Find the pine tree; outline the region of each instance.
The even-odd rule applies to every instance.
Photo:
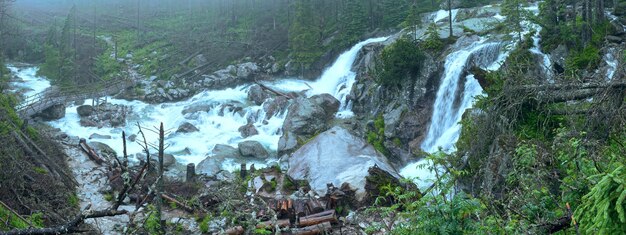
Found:
[[[318,34],[314,25],[312,0],[297,0],[295,3],[295,16],[289,31],[289,46],[292,53],[294,61],[300,64],[303,68],[306,67],[315,61],[320,55],[321,46],[318,38]]]
[[[383,12],[382,27],[397,27],[405,19],[408,12],[407,10],[409,7],[407,0],[382,0],[382,8]]]
[[[502,4],[502,15],[507,16],[503,22],[506,28],[512,32],[516,32],[519,40],[521,43],[522,39],[521,33],[523,29],[521,23],[525,18],[526,15],[521,7],[521,0],[504,0]]]
[[[343,21],[345,25],[344,28],[345,40],[350,44],[351,44],[359,40],[362,34],[366,32],[367,28],[366,21],[367,23],[367,17],[364,4],[361,0],[346,0],[345,7],[345,12]]]
[[[417,36],[416,34],[417,28],[420,23],[420,20],[417,6],[416,4],[412,4],[408,14],[404,22],[405,27],[410,27],[412,30],[414,37],[415,40]]]

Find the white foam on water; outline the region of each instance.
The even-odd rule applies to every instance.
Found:
[[[115,128],[107,127],[84,127],[80,125],[80,118],[77,112],[77,105],[69,105],[66,109],[66,116],[61,119],[49,122],[51,126],[59,128],[69,135],[88,139],[92,134],[107,135],[112,139],[91,139],[108,145],[121,155],[123,149],[121,137],[123,130],[128,136],[139,133],[137,122],[141,124],[148,143],[155,143],[159,136],[152,131],[161,121],[169,132],[165,137],[165,142],[168,146],[166,153],[180,153],[187,149],[190,154],[179,154],[174,156],[182,163],[198,163],[210,155],[216,144],[224,144],[236,147],[238,143],[247,140],[256,140],[270,150],[276,151],[279,139],[282,134],[282,126],[287,112],[278,113],[265,121],[266,114],[261,105],[255,105],[247,100],[249,85],[243,85],[235,88],[204,91],[184,101],[158,104],[150,104],[140,101],[129,101],[107,97],[109,103],[123,105],[130,108],[124,126]],[[308,81],[296,79],[285,79],[266,83],[266,85],[285,92],[298,92],[306,90],[306,95],[311,96],[324,93],[330,93],[341,102],[339,117],[347,117],[351,112],[351,104],[346,98],[354,84],[356,75],[352,69],[352,65],[362,47],[370,43],[381,42],[389,37],[380,37],[366,40],[357,44],[339,56],[337,60],[315,81]],[[29,72],[21,72],[16,69],[12,71],[23,80],[44,81],[35,76],[37,67],[23,69]],[[259,134],[245,138],[241,137],[238,128],[250,122],[255,126]],[[175,133],[176,129],[185,122],[189,122],[198,128],[199,132],[185,133]],[[127,151],[130,155],[144,152],[142,148],[138,143],[127,142]],[[210,110],[183,114],[184,109],[198,105],[211,106]],[[224,169],[233,170],[239,168],[239,164],[232,160],[227,160],[222,164]],[[27,88],[31,86],[36,88],[34,92],[41,92],[38,84],[26,84]],[[266,164],[272,164],[278,160],[274,158],[266,160]],[[258,167],[263,167],[264,163],[255,163]],[[137,137],[137,141],[142,141],[141,135]],[[86,100],[86,104],[91,104],[92,100]]]
[[[37,76],[38,67],[15,67],[10,64],[6,66],[15,76],[21,79],[21,81],[10,82],[10,86],[12,87],[11,92],[16,92],[20,90],[26,90],[23,94],[24,97],[30,97],[41,93],[51,86],[50,82],[44,77]]]

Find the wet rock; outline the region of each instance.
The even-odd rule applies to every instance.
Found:
[[[211,110],[214,106],[213,104],[199,103],[197,104],[195,103],[185,107],[182,111],[183,116],[184,115],[189,113],[202,112],[207,112]]]
[[[176,132],[177,133],[187,133],[196,132],[200,130],[192,124],[188,122],[185,122],[179,126]]]
[[[252,74],[258,72],[259,68],[256,63],[251,62],[247,62],[239,65],[236,73],[237,77],[241,79],[245,79],[249,78]]]
[[[280,96],[278,96],[264,103],[263,108],[266,113],[265,120],[269,119],[273,116],[284,113],[289,105],[289,101],[286,97]]]
[[[60,119],[64,117],[65,115],[65,105],[63,104],[57,104],[45,109],[35,116],[40,118],[45,121],[51,121]]]
[[[361,201],[370,196],[366,190],[366,178],[369,174],[370,168],[376,166],[393,177],[400,178],[395,169],[389,164],[384,156],[376,151],[373,147],[362,139],[351,134],[346,130],[340,127],[335,127],[320,134],[292,154],[289,163],[290,167],[287,173],[293,180],[305,180],[309,182],[312,190],[321,195],[326,193],[328,183],[335,185],[342,185],[346,184],[350,189],[355,191],[356,200]]]
[[[86,117],[92,115],[95,111],[94,107],[90,105],[82,105],[78,107],[77,108],[77,112],[80,117]]]
[[[217,144],[212,151],[213,155],[217,157],[224,158],[236,158],[241,157],[239,150],[229,145]]]
[[[199,174],[205,174],[209,176],[212,176],[218,173],[221,169],[221,162],[220,162],[216,159],[210,156],[200,162],[196,167],[196,173]]]
[[[105,144],[100,142],[93,141],[88,144],[98,153],[99,157],[100,156],[106,159],[107,159],[111,160],[116,158],[117,157],[117,153],[109,146]]]
[[[80,123],[81,126],[86,127],[97,127],[98,125],[98,123],[97,122],[87,118],[81,118],[79,123]]]
[[[258,131],[255,126],[251,123],[248,124],[240,127],[239,126],[238,130],[241,134],[242,137],[245,138],[259,134],[258,133]]]
[[[311,135],[325,128],[327,122],[333,118],[336,111],[337,111],[338,105],[333,105],[333,102],[329,100],[332,99],[337,100],[330,96],[330,97],[322,95],[320,96],[315,96],[308,99],[304,98],[299,98],[289,108],[287,116],[283,125],[283,130],[289,131],[299,135]]]
[[[136,134],[131,134],[133,135],[128,136],[128,140],[132,142],[134,142],[136,140],[137,136]]]
[[[263,145],[256,141],[243,141],[238,144],[239,151],[242,156],[247,157],[251,157],[264,159],[268,157],[270,155],[269,154]]]
[[[91,134],[93,135],[90,135],[89,139],[110,139],[113,138],[109,135],[103,135],[95,133]]]
[[[288,153],[294,151],[298,145],[297,136],[291,132],[285,132],[280,138],[278,144],[277,150],[279,154]]]
[[[164,154],[163,157],[163,163],[164,167],[168,167],[173,166],[176,162],[176,158],[171,154]]]
[[[259,105],[263,104],[263,102],[267,99],[271,97],[269,93],[263,90],[260,85],[256,85],[251,86],[248,92],[248,100],[252,101],[254,104]]]

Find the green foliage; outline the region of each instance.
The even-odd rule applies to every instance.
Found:
[[[374,129],[373,131],[369,131],[366,135],[368,143],[372,144],[376,150],[385,155],[387,155],[388,151],[384,145],[385,138],[384,131],[385,133],[385,128],[384,119],[381,113],[374,121]]]
[[[29,228],[29,226],[28,222],[21,219],[16,215],[13,213],[8,209],[1,205],[0,206],[0,220],[5,221],[7,221],[7,223],[0,223],[0,231],[6,231],[14,229],[24,229]]]
[[[438,30],[438,26],[434,23],[431,23],[427,29],[426,33],[426,37],[424,41],[420,43],[420,46],[425,49],[434,52],[438,52],[442,50],[444,46],[444,42],[443,41],[439,36]]]
[[[254,230],[254,234],[263,235],[269,235],[274,233],[272,231],[265,228],[258,228]]]
[[[345,25],[343,31],[345,35],[343,38],[349,44],[359,41],[360,37],[366,32],[367,27],[365,23],[367,22],[367,17],[365,13],[365,9],[364,2],[360,0],[345,0],[345,9],[346,13],[343,20]]]
[[[601,59],[599,49],[592,45],[586,47],[581,51],[574,52],[567,58],[566,63],[566,68],[568,71],[575,72],[580,70],[585,69],[591,68],[597,65]]]
[[[377,207],[368,209],[367,211],[383,218],[392,218],[397,222],[392,224],[381,221],[373,224],[366,230],[372,233],[376,232],[385,227],[390,234],[475,234],[504,233],[502,229],[497,226],[497,218],[485,215],[485,206],[481,201],[462,192],[452,193],[455,178],[466,173],[461,171],[451,171],[445,174],[441,169],[448,164],[449,156],[441,152],[427,157],[427,161],[435,163],[428,167],[437,177],[432,188],[422,196],[416,189],[407,189],[397,186],[393,187],[388,185],[381,187],[381,193],[376,202]],[[381,206],[380,202],[388,200],[393,198],[393,204],[387,207]]]
[[[95,66],[95,70],[94,72],[98,75],[104,80],[108,81],[113,79],[115,75],[121,71],[122,71],[122,65],[113,58],[111,57],[109,53],[104,53],[97,57]]]
[[[113,194],[109,193],[105,193],[107,194],[104,194],[104,198],[105,200],[110,202],[113,201],[114,197]]]
[[[74,193],[73,193],[69,195],[68,200],[68,204],[73,207],[78,207],[79,205],[79,200],[78,196]]]
[[[41,167],[35,167],[33,170],[37,173],[42,174],[44,175],[48,173],[49,172],[45,169]]]
[[[591,176],[589,181],[598,182],[591,188],[590,192],[583,197],[581,206],[575,210],[575,218],[578,218],[581,230],[589,234],[618,234],[626,231],[626,167],[621,163],[616,165],[615,169],[609,173],[603,173]]]
[[[161,232],[161,223],[160,218],[157,217],[157,213],[156,209],[153,205],[149,205],[147,209],[148,216],[147,217],[144,224],[143,223],[143,228],[145,229],[148,234],[160,234]]]
[[[520,41],[522,40],[521,32],[523,31],[522,24],[521,26],[522,21],[526,20],[528,13],[521,8],[522,0],[504,0],[501,5],[502,8],[501,12],[503,16],[506,16],[502,23],[507,27],[504,27],[510,31],[508,32],[513,32],[517,33]]]
[[[295,62],[299,63],[303,66],[307,66],[316,61],[322,55],[320,40],[313,24],[313,9],[311,0],[297,0],[295,4],[295,18],[289,31],[289,42],[290,48],[293,53],[293,58]]]
[[[203,219],[201,221],[199,227],[200,227],[200,231],[204,234],[208,233],[209,231],[209,224],[212,220],[213,219],[211,215],[205,215]]]
[[[383,85],[392,86],[399,86],[404,79],[411,78],[419,74],[422,62],[425,56],[418,46],[413,42],[405,38],[401,38],[391,45],[384,48],[381,54],[382,66],[380,70],[377,82]]]

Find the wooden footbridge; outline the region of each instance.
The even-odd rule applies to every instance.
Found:
[[[44,92],[28,97],[17,106],[16,109],[19,115],[23,118],[27,118],[39,113],[46,109],[59,104],[66,104],[91,98],[96,99],[116,94],[125,89],[136,85],[137,82],[132,79],[121,79],[113,81],[102,81],[95,84],[88,84],[68,89],[64,89],[56,87],[49,89]]]

